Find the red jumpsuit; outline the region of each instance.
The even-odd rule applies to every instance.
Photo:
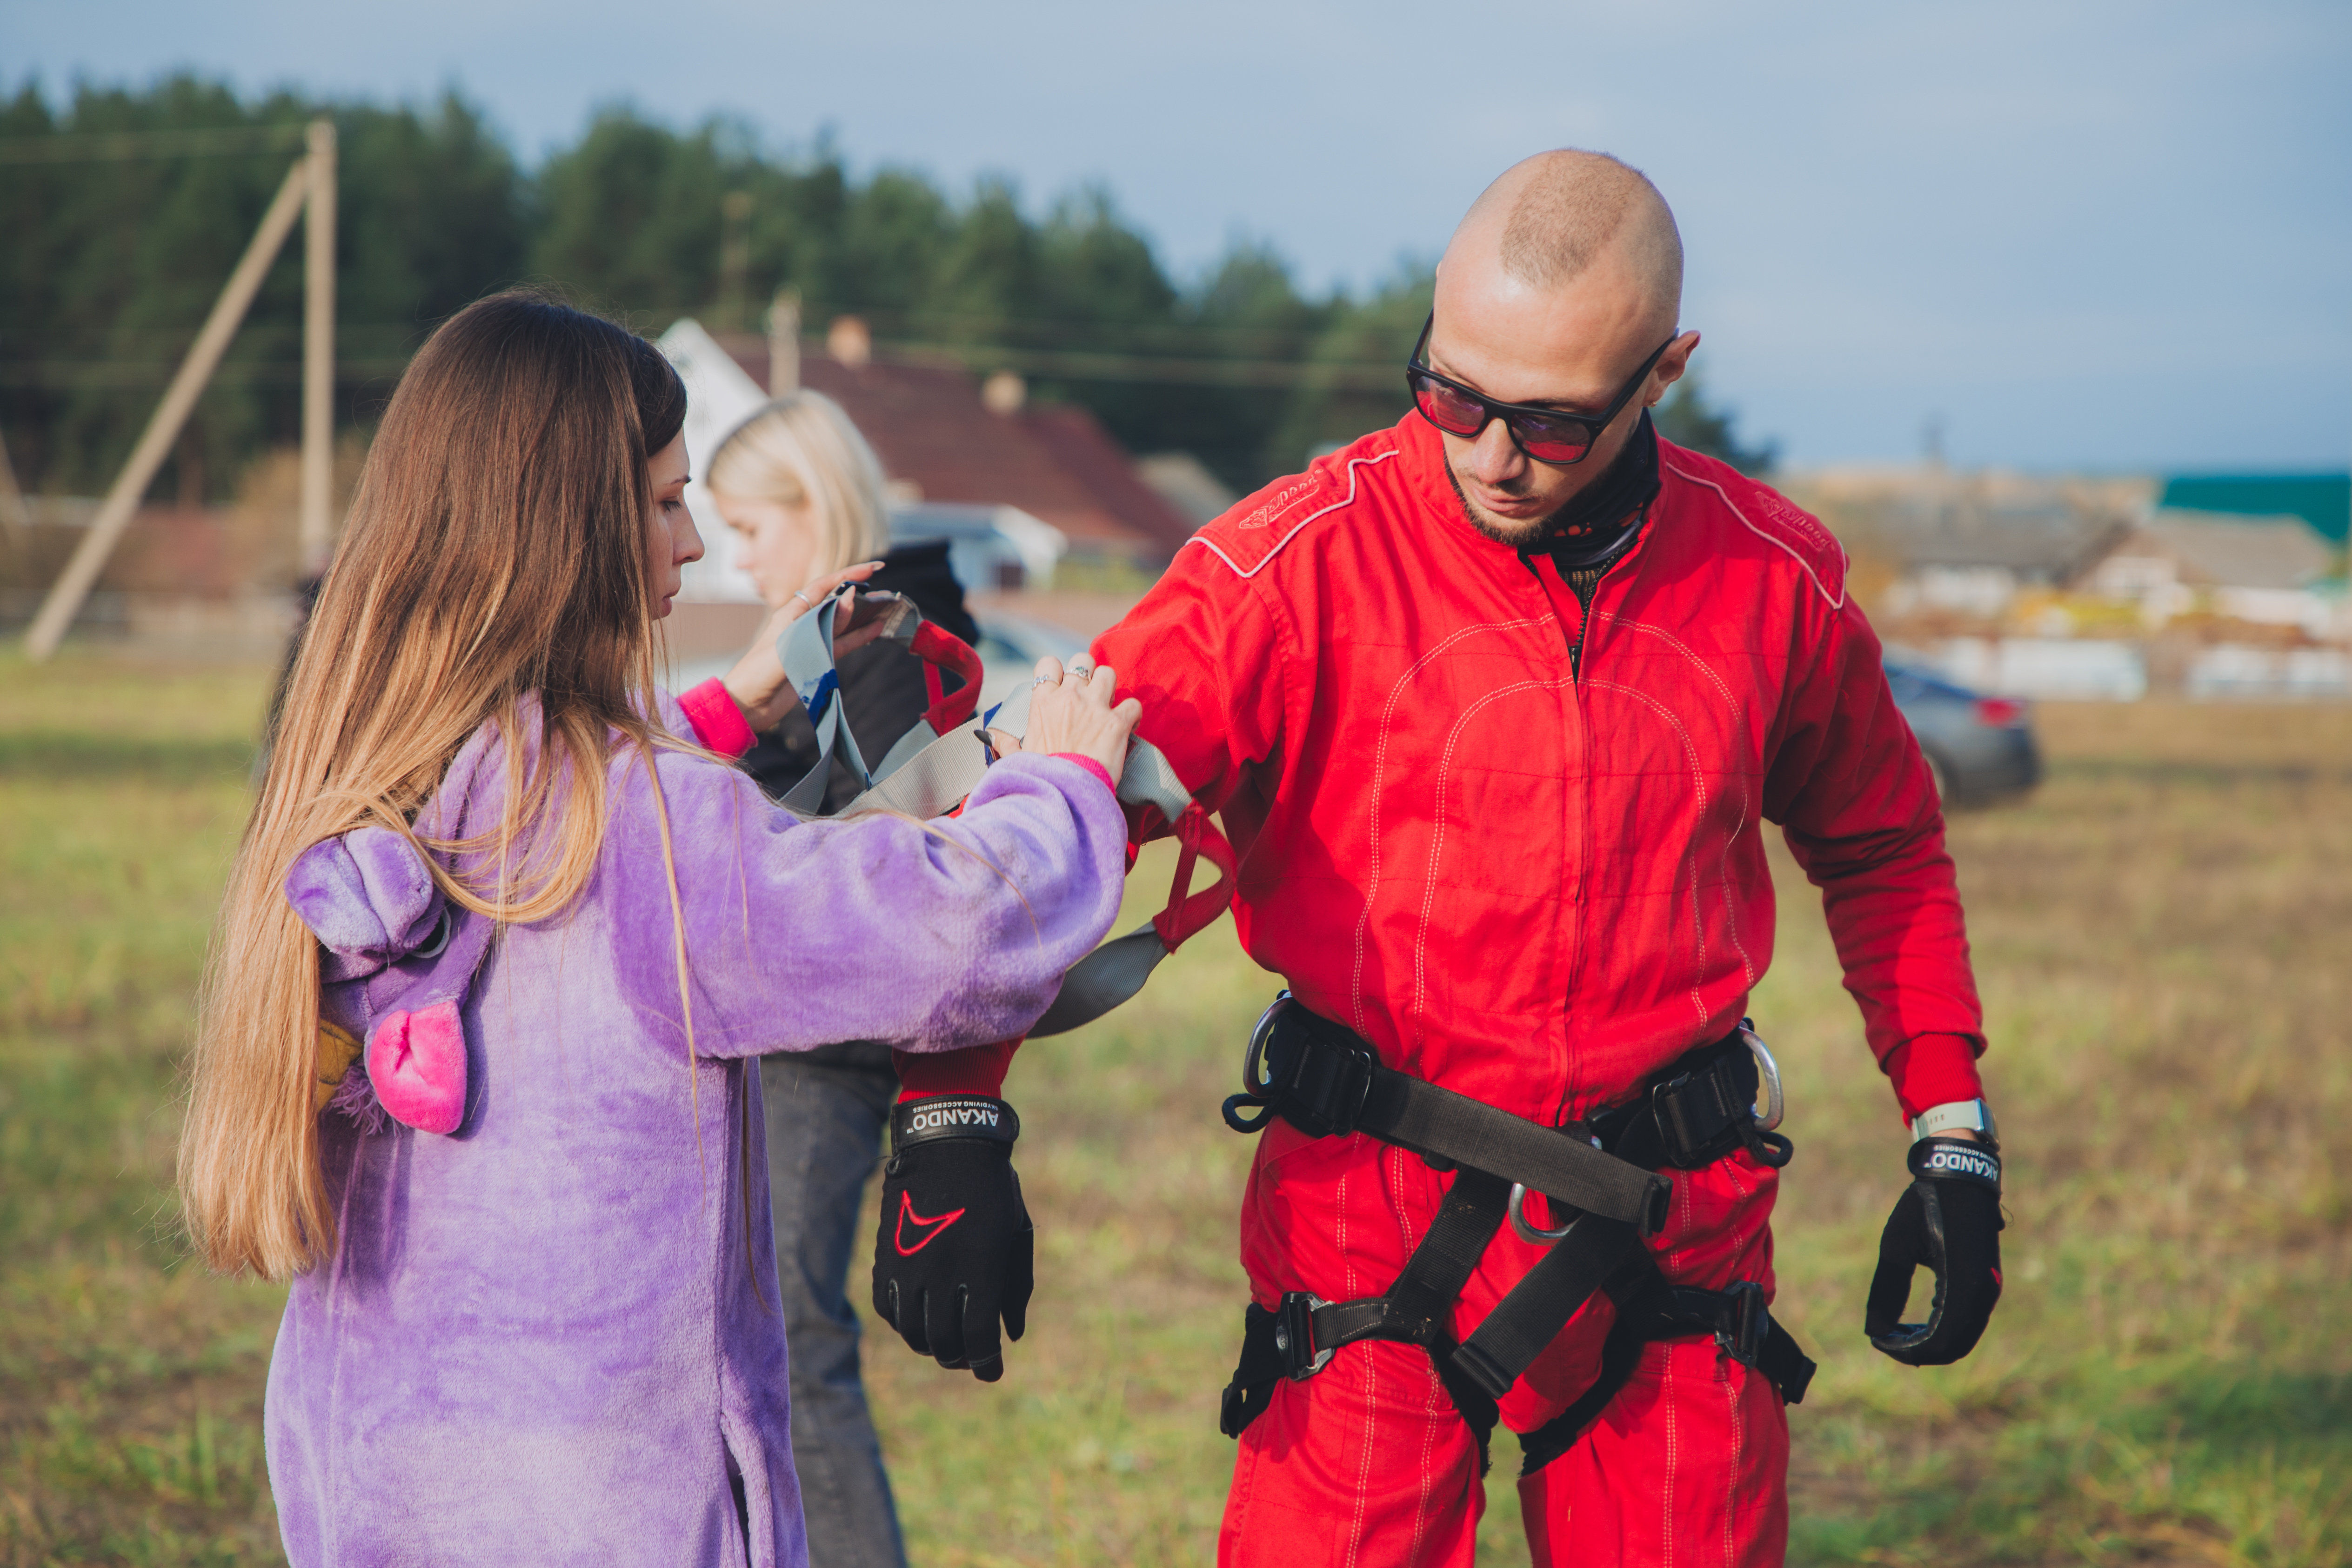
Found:
[[[1636,544],[1599,581],[1589,615],[1546,556],[1528,560],[1472,529],[1446,477],[1438,434],[1413,415],[1246,499],[1190,540],[1160,583],[1093,651],[1144,705],[1140,728],[1223,823],[1241,862],[1234,913],[1244,948],[1311,1008],[1364,1035],[1389,1065],[1550,1125],[1625,1101],[1647,1075],[1736,1025],[1771,956],[1775,910],[1760,824],[1776,821],[1822,894],[1848,983],[1906,1110],[1976,1095],[1980,1023],[1940,813],[1922,754],[1889,695],[1874,635],[1846,593],[1843,551],[1815,519],[1725,465],[1660,442],[1661,486]],[[1220,1561],[1275,1564],[1468,1563],[1483,1499],[1474,1441],[1419,1347],[1353,1344],[1309,1381],[1277,1384],[1272,1406],[1242,1435]],[[1530,1544],[1538,1563],[1779,1563],[1785,1543],[1787,1429],[1777,1391],[1703,1339],[1649,1345],[1633,1381],[1576,1448],[1521,1484]],[[1337,1301],[1384,1291],[1427,1227],[1451,1177],[1365,1134],[1311,1141],[1277,1119],[1262,1136],[1241,1214],[1241,1256],[1260,1304],[1298,1289]],[[1668,1280],[1712,1288],[1771,1278],[1769,1221],[1778,1175],[1742,1154],[1677,1178],[1675,1213],[1654,1246]],[[1591,1382],[1612,1308],[1597,1294],[1501,1403],[1503,1424],[1522,1432],[1547,1422]],[[1461,1298],[1455,1331],[1465,1337],[1540,1254],[1505,1228]]]

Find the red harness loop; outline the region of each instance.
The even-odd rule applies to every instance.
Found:
[[[1237,888],[1237,857],[1206,810],[1197,800],[1192,802],[1172,826],[1172,833],[1181,849],[1167,906],[1151,922],[1164,946],[1172,953],[1182,942],[1207,926],[1231,904]],[[1196,862],[1204,855],[1218,870],[1220,878],[1213,886],[1197,894],[1189,892]]]
[[[982,660],[971,647],[928,619],[917,628],[908,648],[923,662],[929,704],[924,716],[935,735],[944,735],[970,721],[976,710],[982,678]],[[943,668],[960,676],[962,684],[953,695],[945,695],[940,672]]]

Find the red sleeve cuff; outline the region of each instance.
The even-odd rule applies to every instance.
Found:
[[[1073,763],[1086,768],[1102,782],[1106,788],[1116,793],[1116,783],[1103,764],[1092,757],[1070,753],[1055,753],[1051,755],[1057,759]]]
[[[721,680],[712,677],[679,695],[677,699],[694,730],[698,740],[707,748],[730,759],[740,758],[751,747],[756,736]]]
[[[1906,1123],[1934,1105],[1982,1098],[1982,1086],[1976,1061],[1979,1047],[1968,1037],[1944,1033],[1917,1036],[1889,1053],[1883,1065],[1898,1099]]]
[[[939,1052],[892,1052],[901,1083],[900,1103],[950,1093],[999,1097],[1020,1038],[979,1047]]]

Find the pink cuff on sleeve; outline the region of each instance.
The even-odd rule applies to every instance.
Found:
[[[738,758],[750,749],[756,737],[734,699],[719,678],[710,679],[699,684],[677,698],[701,744],[709,750],[730,758]]]
[[[1928,1034],[1916,1037],[1892,1051],[1883,1064],[1907,1122],[1933,1105],[1982,1098],[1982,1086],[1976,1061],[1977,1048],[1968,1037],[1946,1034]]]
[[[1074,763],[1086,768],[1100,780],[1106,787],[1116,793],[1116,783],[1104,765],[1096,758],[1079,754],[1065,753],[1050,754],[1057,759]]]

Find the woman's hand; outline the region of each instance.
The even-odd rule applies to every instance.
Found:
[[[1037,664],[1026,736],[1017,742],[999,735],[995,741],[998,751],[1023,750],[1036,754],[1076,754],[1098,761],[1116,782],[1123,769],[1134,727],[1140,716],[1140,703],[1132,697],[1114,705],[1116,676],[1112,667],[1076,664],[1066,674],[1060,663],[1048,655]]]
[[[755,734],[771,731],[799,700],[786,676],[776,649],[786,628],[844,582],[863,582],[883,564],[873,560],[813,580],[770,613],[751,645],[724,679],[724,685]],[[879,624],[850,633],[855,595],[845,596],[836,608],[835,653],[837,659],[871,643],[879,633]]]

